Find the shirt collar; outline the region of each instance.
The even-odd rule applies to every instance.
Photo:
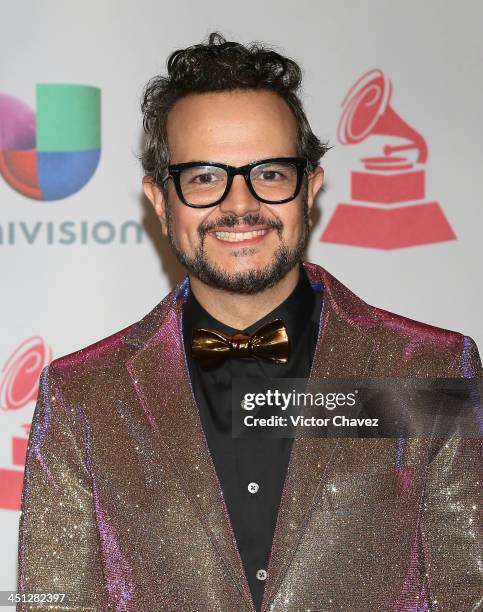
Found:
[[[279,317],[285,323],[290,341],[295,346],[311,319],[314,307],[315,295],[301,261],[299,267],[299,279],[296,286],[288,297],[274,309],[263,317],[246,328],[241,330],[229,326],[212,317],[197,300],[190,288],[188,292],[187,300],[183,306],[183,326],[185,339],[191,343],[191,332],[194,327],[203,327],[215,329],[229,335],[237,333],[253,334],[262,324]]]

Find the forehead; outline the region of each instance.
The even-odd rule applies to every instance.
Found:
[[[296,123],[294,115],[285,101],[274,92],[266,90],[233,90],[235,91],[194,94],[186,96],[177,101],[169,113],[167,121],[167,133],[172,163],[177,163],[204,159],[238,165],[268,157],[296,155]]]

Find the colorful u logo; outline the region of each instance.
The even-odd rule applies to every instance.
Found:
[[[24,196],[38,200],[50,201],[65,198],[80,190],[93,176],[100,158],[101,136],[100,88],[74,84],[36,84],[36,114],[27,104],[12,96],[0,93],[0,173],[9,185]]]

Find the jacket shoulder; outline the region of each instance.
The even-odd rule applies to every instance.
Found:
[[[483,376],[480,356],[476,344],[472,338],[460,332],[439,327],[370,305],[322,267],[312,262],[302,262],[313,287],[322,286],[337,317],[345,319],[348,324],[368,333],[375,342],[377,349],[375,353],[375,374],[382,376],[424,376],[443,377],[452,376],[479,377]]]
[[[436,326],[376,307],[372,307],[373,314],[379,324],[377,330],[381,358],[390,362],[393,355],[398,354],[401,364],[417,364],[415,374],[438,376],[482,376],[481,360],[476,343],[472,338],[461,332]]]
[[[375,317],[380,324],[384,329],[391,330],[395,333],[400,333],[412,337],[417,337],[421,340],[431,341],[436,340],[446,343],[449,346],[458,346],[465,334],[454,330],[451,330],[440,327],[396,313],[380,308],[372,306],[372,310]]]
[[[75,351],[60,357],[52,361],[49,366],[51,373],[60,373],[66,371],[73,372],[77,370],[96,369],[103,368],[116,364],[124,364],[135,349],[141,346],[154,334],[161,324],[167,310],[174,302],[178,294],[185,288],[186,280],[184,279],[173,289],[143,317],[122,329],[111,334]]]
[[[111,366],[123,359],[127,359],[128,355],[129,349],[124,342],[124,338],[134,330],[139,322],[138,320],[128,326],[94,342],[70,353],[61,356],[53,360],[48,366],[51,375],[56,376],[71,376],[88,371],[97,370]]]

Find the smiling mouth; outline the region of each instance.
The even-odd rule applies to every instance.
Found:
[[[236,242],[248,240],[264,235],[270,231],[268,228],[256,230],[248,231],[239,232],[241,231],[215,231],[211,233],[218,239],[230,242]]]

